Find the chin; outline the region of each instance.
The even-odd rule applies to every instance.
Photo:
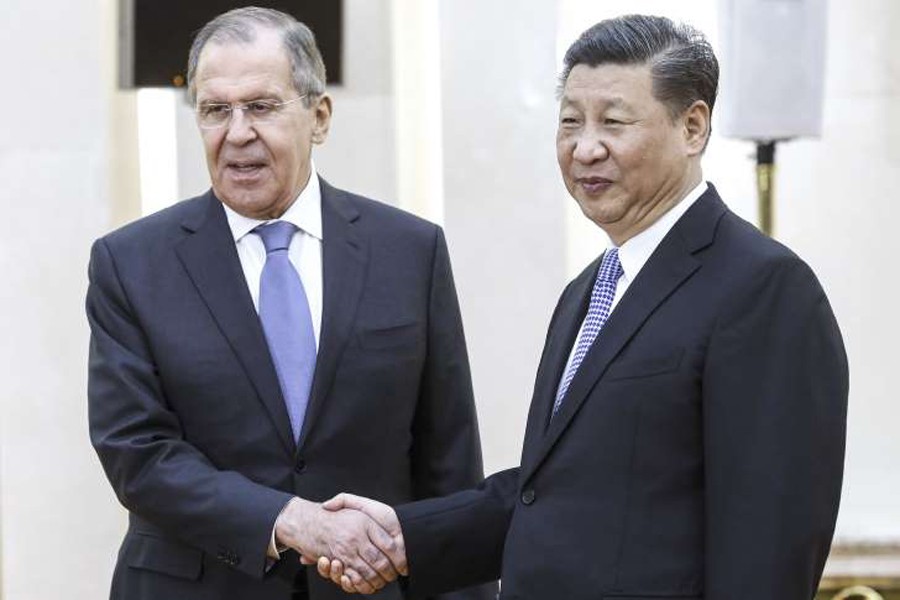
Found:
[[[270,203],[264,201],[253,194],[241,193],[230,193],[227,191],[220,193],[217,190],[216,195],[222,202],[237,213],[250,218],[264,218],[267,211],[271,209]]]
[[[600,207],[598,202],[592,203],[579,203],[584,216],[596,225],[604,229],[620,221],[623,215],[620,211],[610,210],[611,207],[607,205]]]
[[[580,208],[583,214],[589,219],[596,222],[598,218],[601,218],[609,212],[609,208],[608,203],[593,199],[587,200],[579,199],[578,202]]]

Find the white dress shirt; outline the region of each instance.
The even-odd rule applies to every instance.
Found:
[[[323,234],[320,184],[313,167],[309,181],[297,198],[278,220],[290,222],[298,227],[291,241],[288,253],[289,259],[301,278],[309,305],[317,349],[319,344],[323,301],[323,276],[322,253]],[[234,238],[241,265],[255,308],[259,310],[259,289],[262,270],[266,260],[266,251],[261,237],[253,231],[258,226],[269,221],[250,218],[239,214],[223,204],[230,229]]]
[[[616,292],[610,310],[610,316],[626,291],[660,243],[676,223],[701,195],[707,190],[708,186],[706,182],[702,181],[680,201],[648,228],[628,240],[617,249],[623,273],[617,283]],[[584,332],[584,327],[587,315],[586,314],[571,350],[560,380],[560,385],[570,367],[580,340]]]

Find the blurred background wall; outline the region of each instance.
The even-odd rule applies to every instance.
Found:
[[[208,184],[199,138],[183,95],[172,90],[119,91],[116,84],[117,4],[114,0],[4,0],[0,5],[0,204],[4,226],[0,242],[0,446],[0,596],[5,600],[95,599],[105,597],[125,520],[87,440],[85,391],[88,330],[82,309],[90,241],[112,228],[180,198],[202,192]],[[330,139],[314,153],[319,172],[334,184],[407,208],[443,224],[447,231],[469,344],[487,471],[517,463],[534,374],[549,316],[566,281],[603,250],[607,239],[582,216],[562,186],[555,161],[556,79],[563,50],[581,31],[602,18],[625,12],[651,12],[689,21],[705,31],[718,49],[717,1],[467,0],[344,0],[344,84],[333,88],[335,114]],[[900,541],[898,404],[890,382],[899,356],[893,340],[900,336],[894,257],[900,253],[900,240],[891,233],[900,219],[900,37],[900,4],[891,0],[830,0],[823,137],[780,145],[776,193],[776,235],[806,259],[819,275],[841,323],[850,357],[852,382],[845,491],[837,532],[839,541]],[[751,221],[756,219],[753,146],[714,135],[704,161],[705,174],[735,211]]]

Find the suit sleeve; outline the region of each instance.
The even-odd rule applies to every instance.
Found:
[[[420,501],[396,507],[405,542],[410,575],[406,582],[407,597],[415,600],[440,593],[498,579],[501,571],[504,544],[514,508],[518,486],[519,468],[513,468],[494,474],[476,488],[459,492],[445,497]]]
[[[710,342],[703,379],[704,433],[706,476],[706,570],[705,597],[709,600],[747,600],[759,598],[790,600],[813,597],[828,554],[839,503],[843,466],[848,388],[848,367],[841,336],[825,295],[809,268],[794,257],[783,259],[733,295],[735,299],[722,314]]]
[[[166,397],[144,334],[131,309],[128,297],[119,280],[114,259],[105,242],[99,239],[92,249],[86,307],[91,330],[89,357],[88,402],[90,436],[105,471],[121,503],[130,511],[190,545],[194,546],[252,576],[263,577],[273,522],[291,495],[254,483],[239,473],[219,470],[200,452],[184,439],[178,416],[167,406]]]
[[[414,422],[412,460],[414,497],[418,499],[442,496],[478,485],[484,478],[478,426],[463,326],[446,243],[442,230],[435,228],[432,269],[429,294],[427,348]],[[496,595],[496,585],[491,585],[446,596],[442,600],[485,600]]]
[[[477,485],[484,477],[478,427],[463,327],[446,245],[442,232],[437,228],[435,241],[429,298],[427,349],[414,421],[413,474],[415,498],[426,498],[443,495]]]

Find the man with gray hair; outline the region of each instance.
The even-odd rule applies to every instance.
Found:
[[[385,205],[332,187],[315,173],[311,147],[326,141],[333,105],[325,89],[325,69],[311,30],[291,17],[270,9],[244,8],[217,17],[199,32],[190,51],[188,81],[212,183],[212,190],[99,238],[92,250],[87,308],[90,323],[89,414],[91,439],[118,498],[129,511],[129,524],[113,576],[111,598],[118,600],[273,600],[338,598],[345,594],[317,577],[307,577],[298,557],[336,556],[360,575],[354,580],[361,590],[397,600],[402,592],[392,580],[405,571],[402,543],[361,512],[327,512],[317,503],[344,489],[396,503],[453,492],[474,485],[483,477],[477,424],[461,320],[444,237],[439,227]],[[495,584],[453,595],[462,600],[492,598]]]
[[[405,543],[409,564],[408,594],[413,598],[501,577],[503,600],[551,599],[809,600],[814,596],[833,534],[841,487],[849,372],[841,336],[825,294],[809,267],[796,255],[733,214],[702,175],[701,156],[707,144],[718,82],[718,63],[702,33],[659,17],[632,15],[601,22],[586,31],[567,51],[560,83],[557,155],[564,183],[586,217],[606,232],[612,245],[565,288],[553,314],[538,371],[520,466],[491,476],[476,489],[392,508],[354,495],[342,495],[324,505],[333,510],[349,507],[366,511]],[[319,561],[320,573],[352,591],[341,561]]]

